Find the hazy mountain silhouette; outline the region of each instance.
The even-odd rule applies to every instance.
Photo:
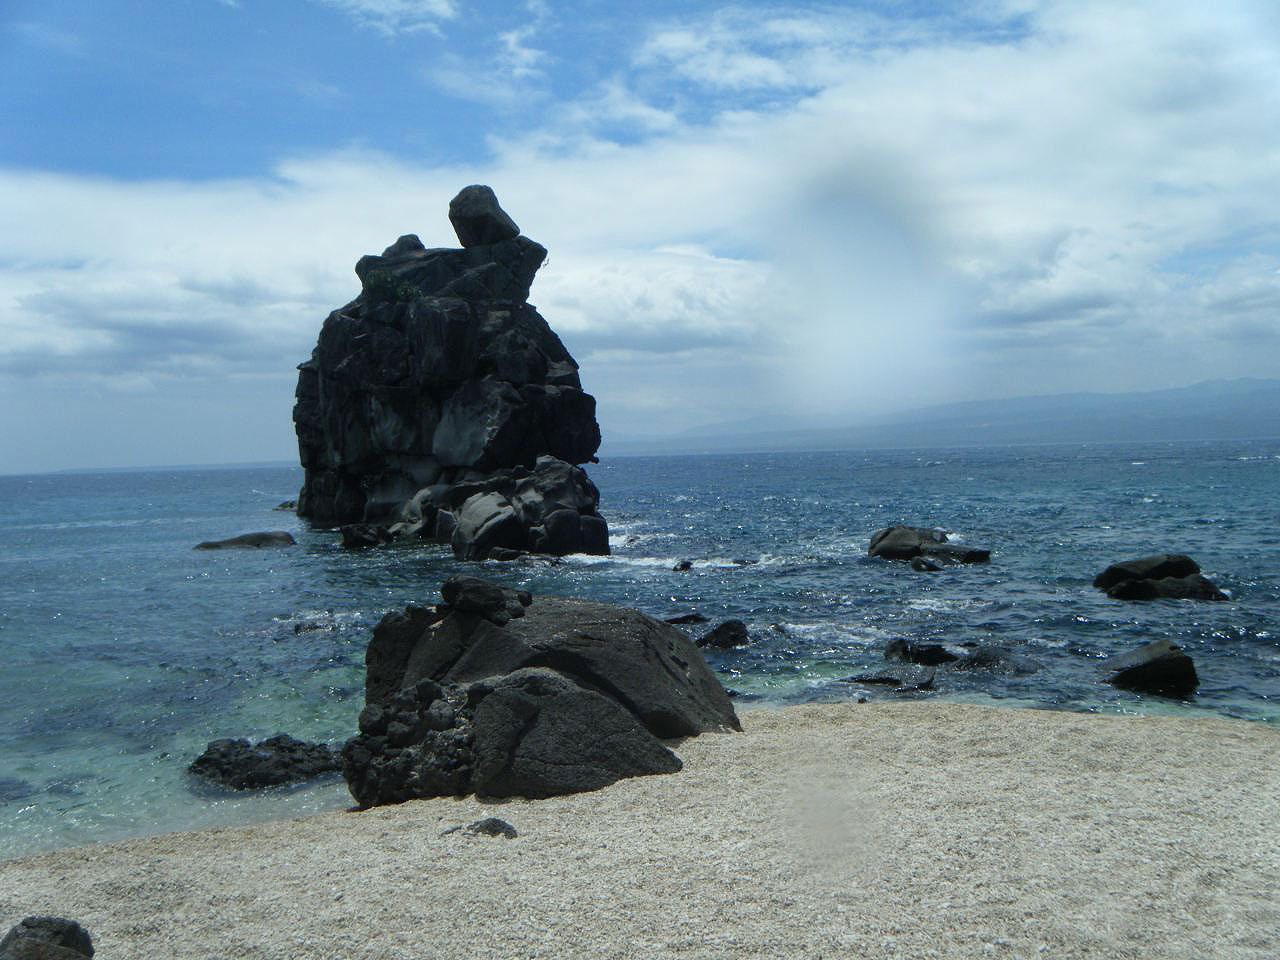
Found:
[[[1239,379],[1208,381],[1181,388],[1129,393],[1084,393],[964,402],[910,410],[833,427],[767,417],[701,427],[669,436],[606,436],[601,452],[606,456],[681,453],[924,447],[1079,442],[1123,442],[1244,439],[1280,437],[1280,380]]]

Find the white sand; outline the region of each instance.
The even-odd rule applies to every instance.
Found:
[[[537,802],[425,801],[363,813],[339,813],[248,828],[163,836],[0,863],[0,931],[27,914],[52,912],[77,918],[93,933],[100,960],[155,958],[308,958],[593,957],[989,957],[1275,958],[1280,956],[1280,730],[1214,718],[1124,718],[927,703],[803,707],[746,712],[744,735],[709,735],[682,744],[683,773],[622,782],[597,793]],[[521,831],[515,840],[439,833],[486,815],[500,815]]]

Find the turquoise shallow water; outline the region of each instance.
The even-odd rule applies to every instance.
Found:
[[[883,668],[882,647],[892,638],[1006,644],[1040,665],[1030,676],[939,672],[937,697],[1105,711],[1215,713],[1280,723],[1280,442],[1254,442],[614,459],[591,468],[612,532],[614,557],[482,566],[489,574],[537,592],[585,596],[631,605],[663,618],[688,611],[747,620],[757,641],[743,651],[711,655],[727,686],[766,704],[892,694],[838,682],[844,676]],[[337,742],[351,734],[362,702],[363,654],[371,627],[388,609],[435,601],[438,583],[460,567],[445,548],[425,544],[356,554],[340,550],[335,532],[314,530],[273,506],[297,493],[301,471],[278,468],[0,477],[0,852],[0,857],[133,835],[316,812],[350,803],[341,782],[239,797],[203,790],[188,779],[184,768],[211,738],[276,733]],[[1095,573],[1114,560],[1165,549],[1189,552],[1232,598],[1228,603],[1117,604],[1088,586]],[[1164,635],[1191,651],[1203,681],[1190,703],[1142,699],[1098,683],[1098,663],[1107,656]],[[925,576],[864,559],[870,532],[893,521],[945,526],[966,542],[994,549],[993,563]],[[288,529],[300,539],[297,547],[273,551],[193,552],[196,541],[264,529]],[[670,568],[683,557],[695,561],[688,574]]]

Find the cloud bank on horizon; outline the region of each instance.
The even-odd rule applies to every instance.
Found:
[[[355,296],[354,260],[414,231],[429,245],[452,245],[446,202],[465,183],[489,182],[522,228],[551,251],[531,297],[581,363],[607,437],[776,414],[839,420],[932,402],[1066,391],[1158,388],[1214,377],[1280,375],[1280,15],[1271,3],[990,2],[978,4],[651,4],[630,13],[592,2],[437,0],[203,0],[184,7],[148,0],[86,14],[78,4],[18,1],[0,15],[0,74],[11,106],[0,127],[0,455],[8,470],[291,457],[293,365],[307,356],[326,312]]]

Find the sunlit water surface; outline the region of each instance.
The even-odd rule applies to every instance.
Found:
[[[852,674],[886,671],[882,648],[892,638],[1007,645],[1039,665],[1030,675],[938,670],[936,698],[1119,712],[1213,713],[1280,723],[1280,447],[1280,442],[1021,448],[612,459],[591,468],[612,533],[613,557],[466,566],[536,592],[582,596],[633,606],[662,618],[697,610],[714,621],[736,616],[750,624],[753,645],[708,657],[744,705],[895,696],[890,690],[841,682]],[[315,530],[273,506],[298,492],[300,470],[282,468],[0,477],[0,858],[147,833],[244,822],[341,808],[351,803],[341,781],[239,796],[200,788],[184,770],[211,738],[280,733],[338,743],[352,733],[362,704],[363,654],[372,627],[388,610],[436,600],[439,581],[462,568],[442,546],[414,545],[362,553],[343,552],[335,532]],[[1117,603],[1090,588],[1092,576],[1112,561],[1164,550],[1189,552],[1232,599],[1225,603]],[[1193,655],[1203,682],[1190,703],[1140,698],[1099,683],[1099,661],[1159,636],[1173,639]],[[893,522],[944,526],[966,543],[993,548],[992,563],[926,575],[864,558],[870,533]],[[292,549],[196,553],[195,542],[263,529],[288,529],[300,540]],[[690,573],[671,570],[685,558],[695,561]]]

